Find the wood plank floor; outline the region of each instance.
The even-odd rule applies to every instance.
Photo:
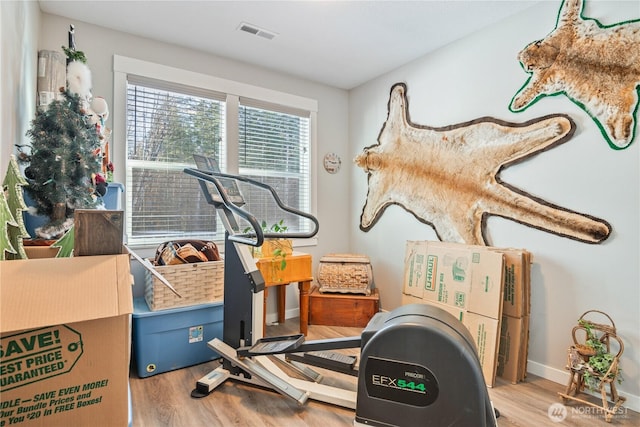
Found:
[[[141,379],[132,371],[130,380],[133,406],[133,427],[251,426],[262,427],[324,427],[353,426],[355,411],[310,400],[303,406],[299,406],[294,402],[272,391],[250,386],[236,381],[228,381],[207,397],[200,399],[191,398],[190,394],[197,380],[219,365],[216,361],[198,365]],[[564,386],[529,374],[525,382],[515,385],[498,380],[496,386],[488,390],[494,405],[500,412],[498,427],[563,426],[577,427],[606,426],[640,426],[640,414],[627,409],[615,416],[611,423],[606,423],[603,416],[586,412],[577,404],[567,405],[567,416],[561,423],[552,422],[546,413],[551,404],[560,402],[556,392],[564,391]],[[316,339],[359,335],[362,329],[311,325],[307,339]],[[326,378],[326,383],[356,390],[356,378],[318,369]],[[267,327],[267,335],[273,336],[296,333],[299,319],[289,319],[282,325]],[[415,425],[434,425],[424,422]]]

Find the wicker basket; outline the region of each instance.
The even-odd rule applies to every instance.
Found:
[[[319,264],[318,273],[319,292],[329,292],[352,293],[370,295],[373,282],[373,277],[372,268],[369,259],[366,255],[352,254],[329,254],[322,257]]]
[[[155,266],[156,270],[175,288],[182,298],[176,295],[158,279],[145,269],[145,300],[152,311],[213,302],[222,301],[224,292],[224,260],[216,261],[175,265]]]

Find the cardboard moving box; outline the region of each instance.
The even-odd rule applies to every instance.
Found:
[[[66,258],[0,261],[0,425],[33,426],[90,426],[108,420],[110,425],[126,426],[129,422],[128,385],[131,337],[131,315],[133,311],[129,254]]]
[[[530,311],[530,281],[531,255],[527,250],[513,249],[507,249],[491,248],[504,255],[504,286],[503,309],[502,314],[518,318],[528,316]]]
[[[403,294],[403,304],[412,303],[425,303],[439,306],[457,317],[469,331],[474,339],[479,360],[483,370],[486,384],[490,387],[494,385],[497,370],[503,300],[504,280],[504,255],[500,252],[484,246],[459,244],[436,241],[408,241],[406,246]]]
[[[474,339],[487,385],[492,387],[496,374],[514,383],[521,381],[526,377],[530,304],[530,276],[532,255],[528,251],[520,249],[508,249],[441,242],[423,241],[408,241],[405,256],[404,285],[402,299],[402,304],[425,303],[439,306],[455,316],[467,327]]]
[[[527,351],[526,342],[528,338],[528,317],[523,317],[517,318],[505,315],[502,319],[500,338],[497,375],[502,377],[514,384],[524,380],[526,372],[526,353]]]
[[[502,307],[503,291],[503,254],[490,250],[486,247],[427,241],[408,241],[406,250],[403,293],[432,302],[437,302],[466,310],[495,319],[500,319]]]
[[[465,309],[442,303],[420,299],[414,296],[402,294],[402,304],[429,304],[440,308],[448,312],[460,321],[467,329],[473,338],[477,354],[487,386],[494,387],[496,373],[498,369],[498,347],[501,342],[499,333],[500,325],[500,320],[491,318],[473,313]]]

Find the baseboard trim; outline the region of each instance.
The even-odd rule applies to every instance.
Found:
[[[527,372],[532,374],[560,384],[565,385],[569,382],[569,374],[567,371],[554,368],[529,360],[528,359]],[[640,412],[640,396],[630,394],[624,390],[624,381],[617,389],[620,395],[626,398],[626,400],[623,406],[628,409],[632,410],[636,412]]]
[[[294,308],[292,309],[285,309],[285,319],[298,318],[300,317],[299,310],[299,308]],[[266,314],[266,318],[265,320],[267,325],[273,324],[277,324],[278,320],[277,312],[271,312],[273,313],[268,313]]]

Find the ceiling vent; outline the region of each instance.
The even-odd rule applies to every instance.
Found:
[[[273,32],[260,28],[252,24],[244,23],[244,22],[239,25],[238,30],[251,34],[270,40],[276,37],[277,34]]]

